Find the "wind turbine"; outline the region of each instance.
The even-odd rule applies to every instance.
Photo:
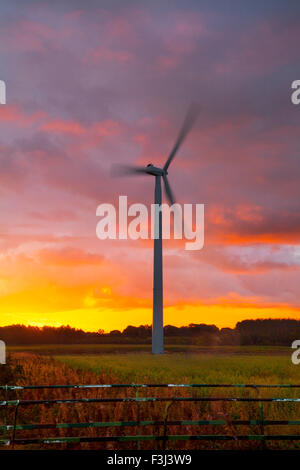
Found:
[[[175,202],[174,197],[167,177],[168,173],[168,169],[177,152],[193,125],[198,115],[198,108],[192,104],[189,109],[186,116],[174,146],[166,161],[165,165],[161,168],[153,166],[150,162],[146,167],[128,166],[118,166],[114,175],[121,176],[135,174],[145,174],[155,176],[155,184],[154,203],[160,206],[162,202],[161,179],[163,179],[166,196],[172,206]],[[162,250],[162,214],[159,210],[159,218],[155,217],[156,224],[154,229],[154,233],[158,234],[158,238],[154,238],[154,258],[153,281],[153,313],[152,336],[152,354],[164,354],[164,348],[163,313],[163,273]]]

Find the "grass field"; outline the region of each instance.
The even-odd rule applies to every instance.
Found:
[[[300,384],[300,366],[292,365],[289,348],[260,347],[226,347],[214,348],[184,347],[182,352],[178,353],[178,346],[173,347],[169,346],[164,356],[152,356],[149,351],[149,346],[83,345],[48,345],[40,347],[35,346],[11,348],[14,359],[23,369],[23,373],[16,381],[19,385],[34,384],[149,383],[184,383],[289,384]],[[70,406],[65,404],[52,407],[42,406],[22,411],[19,418],[24,423],[45,423],[103,421],[124,421],[137,420],[137,413],[140,412],[140,419],[162,420],[165,412],[165,403],[147,403],[142,404],[138,411],[136,403],[99,404]],[[169,420],[201,420],[222,419],[230,422],[236,420],[259,419],[259,404],[245,402],[201,402],[195,403],[179,402],[170,409]],[[196,389],[170,388],[168,389],[139,389],[140,396],[189,397],[187,396],[258,397],[257,392],[253,389]],[[135,389],[103,389],[96,391],[23,391],[15,396],[27,399],[79,397],[80,392],[85,397],[135,397]],[[219,426],[203,425],[169,426],[168,434],[260,434],[261,430],[259,426],[234,426],[230,425]],[[132,427],[113,427],[115,428],[45,430],[25,432],[25,436],[76,436],[80,435],[97,436],[136,434],[139,429]],[[263,404],[265,419],[293,420],[300,419],[300,404],[276,402]],[[228,442],[185,441],[168,444],[170,448],[200,449],[229,448],[260,448],[261,443],[253,442]],[[299,389],[265,389],[260,392],[262,397],[299,397]],[[91,445],[82,444],[77,448],[97,448],[132,449],[136,448],[136,443],[100,443]],[[265,426],[265,434],[298,434],[300,426]],[[298,448],[297,441],[267,442],[267,448]],[[142,434],[161,434],[162,428],[146,426],[140,429]],[[158,443],[142,442],[142,448],[157,448]]]
[[[207,383],[300,383],[300,368],[291,363],[291,349],[286,347],[256,346],[236,346],[204,347],[180,345],[167,345],[165,354],[161,356],[153,356],[149,345],[122,345],[106,344],[104,345],[46,345],[18,346],[10,347],[8,351],[17,355],[27,353],[53,357],[58,361],[63,362],[72,368],[92,371],[100,376],[104,374],[112,377],[120,382],[132,383],[143,382],[166,382]]]
[[[147,353],[139,352],[140,353],[112,354],[103,353],[99,355],[92,354],[80,355],[59,355],[53,357],[62,362],[73,368],[93,371],[97,374],[118,377],[119,382],[130,383],[160,382],[213,383],[300,383],[300,368],[292,364],[289,356],[285,355],[275,354],[273,349],[269,355],[267,350],[258,353],[254,351],[250,355],[248,347],[247,351],[231,353],[214,353],[210,351],[203,353],[177,353],[160,356],[153,356]]]

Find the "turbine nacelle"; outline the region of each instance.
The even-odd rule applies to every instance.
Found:
[[[150,163],[150,165],[149,163],[145,169],[145,172],[152,175],[156,176],[160,176],[167,175],[167,172],[162,169],[158,167],[152,166],[154,165]]]

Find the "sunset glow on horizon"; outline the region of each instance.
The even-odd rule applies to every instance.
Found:
[[[42,328],[44,326],[59,327],[67,325],[77,329],[81,329],[85,331],[95,331],[103,330],[107,333],[113,330],[123,330],[130,325],[136,326],[152,324],[152,308],[139,308],[132,310],[115,311],[111,309],[104,309],[100,311],[95,309],[79,309],[72,311],[59,312],[33,315],[26,312],[12,315],[13,321],[9,323],[3,323],[0,326],[7,326],[13,324],[18,324]],[[271,318],[276,319],[299,319],[299,309],[294,309],[287,306],[277,307],[265,307],[259,308],[251,306],[219,305],[211,305],[209,306],[184,304],[186,305],[174,307],[164,307],[164,325],[171,325],[179,327],[188,325],[192,323],[197,324],[202,323],[215,325],[219,328],[234,328],[238,322],[250,319],[267,319]]]
[[[99,240],[96,236],[96,207],[102,203],[118,204],[119,195],[127,195],[129,204],[137,202],[149,205],[153,202],[154,180],[148,177],[114,179],[111,175],[112,164],[163,165],[173,145],[189,103],[196,100],[200,105],[200,116],[169,170],[170,181],[178,203],[205,204],[205,242],[202,251],[184,250],[184,241],[164,240],[164,324],[180,326],[196,323],[214,324],[220,328],[233,327],[241,320],[264,318],[300,318],[299,272],[300,268],[300,170],[299,123],[300,107],[292,104],[290,98],[292,81],[299,78],[299,17],[290,15],[283,2],[271,11],[251,4],[251,15],[237,7],[229,18],[225,6],[213,7],[210,2],[174,2],[172,9],[155,2],[146,5],[103,2],[101,9],[96,2],[87,3],[84,10],[64,1],[46,6],[30,0],[19,11],[14,1],[2,6],[0,35],[1,77],[6,82],[7,104],[0,106],[0,326],[15,324],[60,326],[67,325],[89,331],[123,329],[130,325],[152,324],[153,240]]]

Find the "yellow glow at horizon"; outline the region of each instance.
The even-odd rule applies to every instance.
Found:
[[[144,324],[152,325],[152,308],[116,309],[101,307],[95,308],[92,297],[85,300],[86,308],[82,308],[62,311],[33,313],[17,311],[14,314],[13,309],[8,313],[0,312],[0,326],[15,324],[20,324],[36,326],[41,326],[45,325],[58,327],[64,325],[68,325],[88,331],[98,331],[100,328],[107,332],[114,329],[122,330],[129,325],[138,326]],[[300,309],[288,307],[260,307],[229,304],[216,304],[212,305],[194,304],[184,304],[164,308],[164,325],[171,324],[177,326],[183,326],[192,323],[198,323],[215,324],[218,328],[229,327],[234,328],[236,323],[245,319],[272,318],[300,318]]]

